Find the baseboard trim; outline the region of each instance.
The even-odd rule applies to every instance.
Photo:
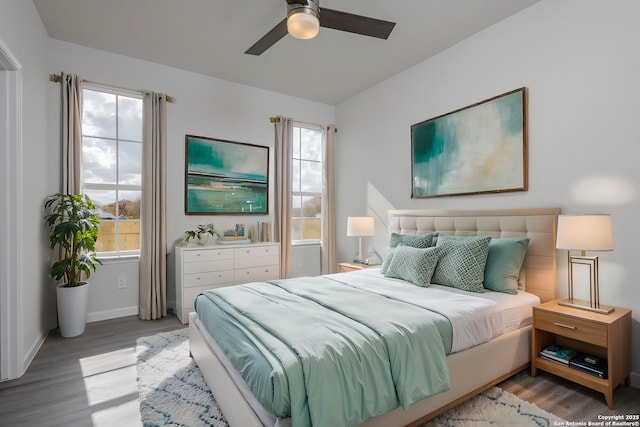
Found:
[[[127,307],[116,309],[90,313],[87,314],[87,321],[88,323],[105,320],[134,315],[136,315],[139,313],[138,306],[130,306],[132,307]]]
[[[21,377],[25,373],[47,338],[49,332],[47,329],[46,331],[42,331],[40,335],[34,340],[28,350],[25,354],[17,378]]]

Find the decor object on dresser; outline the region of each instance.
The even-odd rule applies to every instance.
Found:
[[[533,306],[531,374],[534,378],[540,369],[595,390],[604,394],[607,406],[613,410],[613,391],[621,382],[629,386],[631,369],[631,310],[618,307],[608,314],[583,310],[579,307],[562,305],[560,299]],[[559,347],[570,349],[606,363],[606,376],[603,367],[598,373],[586,372],[574,363],[581,355],[571,359],[568,364],[549,359],[540,354],[545,349],[554,344]]]
[[[187,243],[192,239],[197,238],[198,245],[202,245],[206,244],[210,236],[215,236],[219,237],[217,230],[216,232],[214,226],[211,222],[210,224],[201,224],[197,226],[195,230],[189,230],[185,231],[184,236],[184,242]]]
[[[373,217],[348,217],[347,232],[347,236],[358,237],[359,241],[358,252],[356,257],[354,260],[355,263],[364,263],[362,247],[362,237],[371,236],[375,235],[375,226]]]
[[[527,178],[527,88],[521,88],[416,124],[411,126],[411,138],[412,198],[421,198],[516,191],[526,191],[528,187]]]
[[[99,219],[93,203],[87,195],[73,195],[57,193],[46,198],[44,204],[45,214],[44,219],[49,231],[49,239],[50,245],[56,259],[51,266],[49,275],[58,281],[57,292],[58,321],[62,337],[73,337],[81,334],[85,331],[89,287],[87,282],[92,272],[102,263],[95,255],[95,243],[98,236],[99,226]]]
[[[194,310],[194,299],[201,292],[209,289],[240,284],[250,282],[278,279],[280,274],[280,254],[279,243],[258,243],[256,244],[244,244],[240,247],[223,247],[215,245],[201,246],[175,246],[176,314],[182,323],[188,323],[188,313]]]
[[[185,173],[185,214],[268,214],[269,147],[218,139],[189,135],[185,135]]]
[[[226,230],[223,233],[222,239],[218,240],[217,244],[243,244],[252,243],[248,232],[244,224],[236,224],[235,228]]]
[[[562,300],[560,304],[582,309],[603,313],[611,313],[615,307],[600,305],[599,290],[599,267],[598,256],[587,256],[585,251],[609,251],[613,249],[610,215],[559,215],[558,220],[558,225],[556,249],[566,249],[568,253],[568,299]],[[575,265],[585,265],[589,268],[590,301],[574,299],[574,269]],[[571,250],[581,250],[581,256],[572,255]]]

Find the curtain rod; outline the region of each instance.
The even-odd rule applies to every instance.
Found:
[[[279,123],[281,120],[281,118],[276,116],[277,117],[270,117],[269,119],[271,123]],[[306,124],[310,126],[319,127],[323,127],[327,125],[317,125],[308,123],[298,122],[296,123],[301,123]],[[334,132],[337,133],[337,128],[335,128]]]
[[[58,83],[62,81],[62,78],[60,74],[49,74],[49,79],[51,82]],[[174,98],[168,95],[166,95],[166,101],[172,103],[174,100]],[[136,91],[129,89],[115,87],[113,88],[126,90],[134,92],[138,92],[136,89]],[[93,82],[85,81],[88,83],[92,83]]]

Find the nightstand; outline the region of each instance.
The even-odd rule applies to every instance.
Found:
[[[343,263],[339,263],[338,266],[338,271],[341,272],[347,272],[360,270],[373,267],[379,267],[380,265],[381,264],[371,265],[356,263],[351,263],[345,262]]]
[[[602,314],[560,305],[556,300],[533,307],[531,374],[535,378],[538,369],[543,370],[603,393],[608,407],[613,410],[613,390],[622,382],[629,386],[631,357],[631,310],[616,307],[611,314]],[[603,379],[562,364],[540,357],[539,352],[553,343],[593,356],[607,359],[608,371],[607,378]]]

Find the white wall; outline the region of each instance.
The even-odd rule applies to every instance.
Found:
[[[48,332],[56,323],[51,321],[54,311],[51,300],[55,297],[54,287],[47,282],[48,251],[46,244],[46,232],[42,218],[42,200],[54,188],[43,176],[49,168],[47,146],[51,140],[47,129],[46,98],[47,90],[46,33],[32,2],[20,0],[0,0],[0,38],[20,64],[22,112],[21,140],[22,162],[8,165],[9,171],[18,175],[14,181],[18,187],[10,190],[19,194],[18,206],[4,207],[17,210],[19,218],[12,218],[10,226],[21,239],[13,244],[17,266],[11,266],[19,269],[17,276],[18,283],[0,283],[3,289],[18,293],[17,323],[9,326],[19,330],[17,372],[21,375],[37,352]],[[21,141],[10,141],[19,146]],[[2,200],[3,205],[8,201]]]
[[[633,383],[640,387],[640,288],[635,277],[640,230],[637,225],[640,206],[638,160],[640,156],[638,95],[640,91],[640,27],[637,22],[640,11],[640,2],[633,0],[598,1],[570,0],[545,0],[362,93],[337,107],[340,142],[338,149],[337,180],[340,184],[337,203],[338,236],[346,236],[346,216],[378,213],[384,221],[388,208],[476,208],[561,207],[564,213],[610,213],[612,217],[615,251],[600,253],[601,302],[633,309]],[[524,86],[529,89],[528,117],[529,131],[529,190],[524,192],[411,200],[410,125]],[[566,296],[566,251],[558,254],[561,265],[559,273],[560,296]],[[354,243],[344,237],[338,251],[340,260],[349,259]],[[387,241],[382,221],[377,222],[376,248],[382,252]]]
[[[76,74],[89,81],[133,89],[143,89],[165,92],[175,99],[167,107],[168,157],[167,231],[169,256],[169,285],[173,287],[173,242],[183,236],[184,231],[198,224],[213,222],[217,230],[231,228],[237,223],[253,224],[257,221],[272,220],[274,184],[273,150],[270,154],[270,217],[247,215],[241,216],[185,216],[184,211],[184,158],[185,134],[207,136],[273,147],[274,134],[273,125],[269,120],[269,116],[284,115],[307,123],[326,124],[335,123],[335,107],[225,81],[165,66],[51,39],[47,45],[49,73],[67,72]],[[130,314],[137,314],[138,302],[138,279],[137,264],[130,261],[106,262],[91,278],[92,287],[89,304],[89,320],[98,320]],[[50,82],[49,93],[50,129],[51,141],[57,140],[59,86]],[[117,289],[118,276],[126,277],[127,289]],[[58,146],[52,143],[49,155],[53,158],[59,158]],[[57,169],[49,179],[58,180]]]

